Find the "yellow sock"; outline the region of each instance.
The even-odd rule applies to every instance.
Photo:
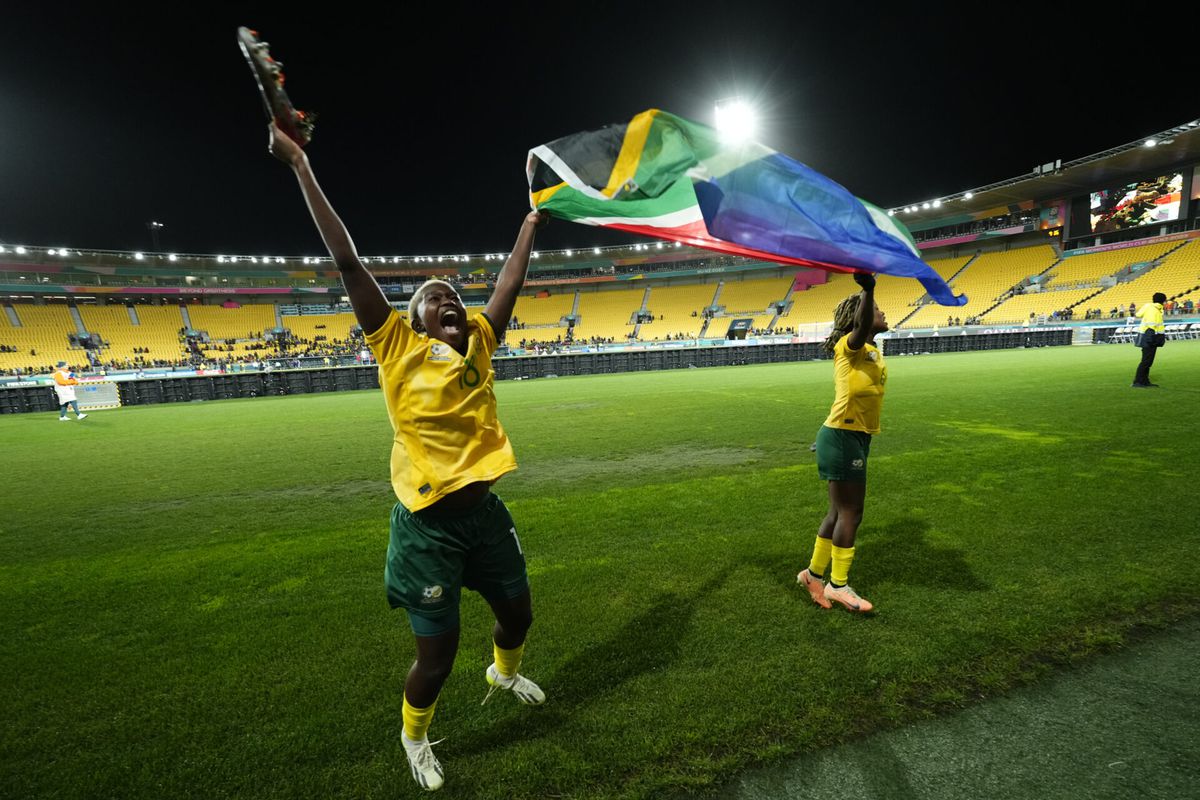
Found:
[[[493,642],[494,658],[498,670],[503,677],[510,678],[517,674],[523,656],[524,644],[521,645],[514,649],[509,650],[503,649]]]
[[[854,557],[855,547],[843,548],[832,546],[832,571],[830,577],[830,581],[838,586],[846,584],[848,580],[848,572]]]
[[[832,544],[831,539],[822,538],[818,536],[815,541],[811,560],[808,569],[812,574],[824,577],[830,561]]]
[[[410,740],[419,741],[426,738],[432,719],[436,705],[436,700],[428,708],[418,709],[410,705],[406,696],[403,702],[402,713],[405,733]]]

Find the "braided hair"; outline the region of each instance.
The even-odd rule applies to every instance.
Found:
[[[828,353],[832,354],[838,341],[854,329],[855,321],[862,295],[859,293],[846,298],[837,306],[834,312],[833,330],[823,344],[824,348]]]

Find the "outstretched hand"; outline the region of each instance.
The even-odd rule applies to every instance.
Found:
[[[306,157],[302,148],[278,127],[273,120],[269,125],[270,138],[269,143],[269,151],[277,159],[291,166],[298,166]]]
[[[870,273],[854,273],[853,277],[856,283],[865,290],[869,291],[874,289],[876,284],[876,280],[874,275]]]

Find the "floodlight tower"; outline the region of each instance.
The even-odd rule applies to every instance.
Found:
[[[147,223],[147,227],[150,232],[153,246],[155,252],[161,252],[159,237],[159,231],[166,226],[162,223],[157,221],[152,221]]]

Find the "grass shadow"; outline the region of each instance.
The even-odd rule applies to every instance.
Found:
[[[569,720],[578,710],[619,691],[624,684],[644,674],[667,667],[677,658],[699,603],[719,589],[732,570],[727,567],[717,569],[712,576],[694,591],[686,594],[661,596],[654,605],[631,619],[610,639],[595,644],[573,657],[541,683],[548,696],[546,705],[529,714],[522,714],[454,742],[453,752],[456,757],[471,755],[550,735]],[[491,702],[514,702],[511,697],[496,697]]]
[[[887,581],[928,588],[978,592],[989,590],[991,586],[979,578],[971,569],[961,549],[929,540],[930,523],[926,520],[912,516],[895,519],[881,525],[872,525],[860,531],[857,549],[861,557],[855,559],[854,572],[863,577],[863,582],[883,582]]]

